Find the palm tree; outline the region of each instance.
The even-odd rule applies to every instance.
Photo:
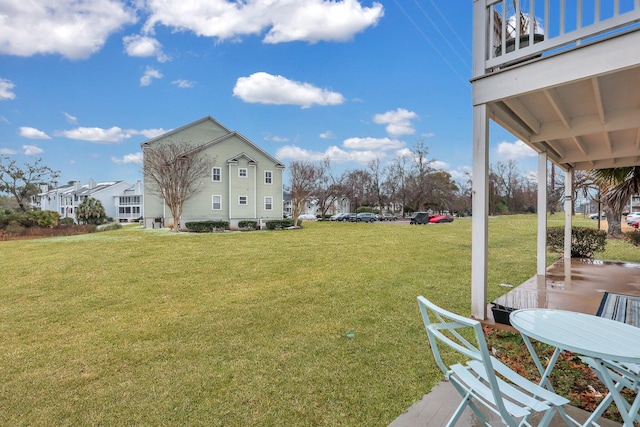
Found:
[[[621,227],[620,220],[624,208],[632,196],[638,194],[640,185],[640,166],[592,170],[590,172],[596,184],[598,184],[602,190],[601,201],[604,204],[608,222],[608,234],[614,237],[619,237],[621,234]]]

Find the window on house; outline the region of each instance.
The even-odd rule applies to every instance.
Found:
[[[271,197],[265,197],[265,201],[264,208],[265,210],[269,211],[273,209],[273,198]]]
[[[212,170],[212,181],[217,182],[221,182],[222,180],[221,168],[217,167],[213,167]]]
[[[218,195],[213,195],[212,198],[212,210],[221,210],[222,208],[222,196]]]
[[[241,205],[247,205],[248,203],[248,197],[246,196],[238,196],[238,204]]]
[[[272,171],[265,171],[264,178],[265,176],[265,184],[272,184]]]
[[[246,178],[248,175],[247,169],[245,168],[239,168],[238,171],[238,176],[244,178]]]

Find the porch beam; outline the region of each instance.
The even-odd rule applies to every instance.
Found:
[[[538,189],[537,212],[538,219],[537,242],[537,275],[544,277],[546,274],[546,244],[547,222],[547,217],[546,213],[547,209],[547,163],[548,161],[546,152],[542,152],[538,154]]]
[[[473,161],[472,172],[473,176],[472,191],[472,255],[471,288],[471,302],[472,316],[477,319],[482,320],[486,319],[487,270],[488,266],[487,256],[488,252],[488,205],[489,136],[488,109],[486,104],[473,106]]]

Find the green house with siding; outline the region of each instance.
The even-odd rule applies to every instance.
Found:
[[[184,228],[187,221],[220,220],[229,221],[231,229],[236,229],[240,220],[255,220],[262,224],[268,220],[283,219],[283,175],[284,165],[248,139],[237,132],[229,130],[211,117],[207,116],[199,120],[163,134],[142,143],[143,161],[145,149],[154,147],[158,144],[184,142],[196,147],[206,153],[213,163],[208,168],[208,175],[201,184],[202,191],[185,202],[179,227]],[[170,211],[161,198],[154,194],[144,194],[144,227],[151,228],[172,223]],[[145,191],[153,185],[145,179],[144,185]]]

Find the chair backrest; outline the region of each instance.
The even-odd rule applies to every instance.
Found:
[[[486,362],[491,363],[483,331],[480,322],[448,311],[436,305],[424,297],[419,295],[418,302],[430,344],[436,362],[441,370],[446,374],[449,370],[448,366],[443,361],[439,345],[443,344],[466,356],[467,358],[479,361],[486,364]],[[473,331],[476,344],[472,343],[466,339],[456,330],[469,329]]]

